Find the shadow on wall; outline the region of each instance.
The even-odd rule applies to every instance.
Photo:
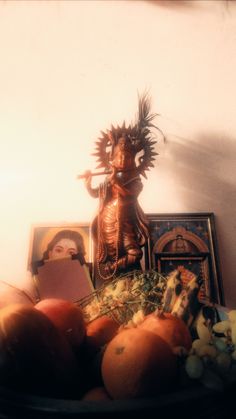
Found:
[[[235,195],[235,183],[233,173],[233,167],[235,171],[236,141],[214,133],[210,134],[203,133],[193,140],[172,136],[167,136],[166,142],[168,151],[165,155],[167,165],[174,169],[174,173],[181,187],[183,195],[182,202],[189,197],[189,193],[193,195],[191,199],[192,204],[196,207],[204,202],[207,207],[212,207],[212,203],[217,207],[224,203],[224,210],[232,210],[232,201]],[[184,194],[188,190],[188,197]],[[226,194],[228,198],[225,201]]]
[[[187,0],[144,0],[145,2],[158,6],[165,7],[178,8],[184,8],[186,7],[191,8],[195,6],[195,3],[191,1]]]
[[[165,8],[178,9],[178,10],[198,8],[203,5],[204,6],[203,2],[200,1],[202,0],[143,0],[144,2],[157,6]],[[231,5],[235,6],[235,0],[215,0],[215,3],[221,3],[221,4],[226,10],[230,10]],[[209,0],[205,3],[211,6],[214,6],[214,2],[213,0]]]
[[[236,307],[236,292],[233,294],[236,266],[235,250],[236,246],[236,220],[235,216],[236,200],[236,188],[235,184],[236,170],[236,140],[216,133],[203,133],[191,140],[173,136],[167,136],[166,142],[167,146],[167,151],[165,154],[165,164],[168,168],[169,176],[174,177],[177,189],[182,203],[187,212],[213,212],[215,215],[218,244],[225,295],[226,305]]]

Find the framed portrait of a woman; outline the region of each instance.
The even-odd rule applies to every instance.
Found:
[[[91,236],[89,223],[59,223],[57,224],[50,224],[32,225],[31,229],[29,250],[28,259],[28,268],[30,271],[32,264],[33,264],[41,260],[46,260],[50,258],[60,258],[70,256],[79,253],[83,254],[86,262],[91,263],[92,254],[91,247]]]
[[[31,272],[34,284],[37,301],[46,298],[63,298],[72,301],[77,301],[91,293],[94,289],[91,276],[91,251],[90,228],[88,223],[84,223],[72,224],[65,223],[54,225],[36,225],[32,226],[28,261],[28,268]]]

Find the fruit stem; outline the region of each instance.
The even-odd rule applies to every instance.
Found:
[[[154,311],[154,315],[159,318],[164,318],[165,316],[164,317],[164,312],[163,308],[159,307],[156,307],[158,308]]]

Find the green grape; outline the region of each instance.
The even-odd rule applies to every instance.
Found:
[[[235,345],[236,345],[236,323],[232,323],[231,334],[232,343]]]
[[[219,322],[213,325],[213,331],[215,331],[217,333],[222,333],[226,335],[231,329],[231,322],[229,320],[225,320],[220,322]]]
[[[198,353],[201,347],[205,345],[207,343],[204,340],[200,339],[195,339],[192,343],[191,353],[199,355],[198,354]]]
[[[228,316],[229,320],[233,323],[236,322],[236,310],[231,310],[230,312],[229,310]]]
[[[211,332],[207,326],[202,322],[199,321],[196,326],[197,333],[200,340],[204,341],[205,343],[209,343],[211,340],[212,336]]]
[[[197,379],[201,377],[204,369],[203,364],[201,360],[197,355],[192,354],[188,356],[185,363],[185,369],[187,373],[190,378]]]
[[[205,344],[199,348],[198,352],[198,356],[200,357],[204,357],[206,356],[211,358],[215,358],[217,356],[218,352],[215,346],[213,345],[207,344]]]
[[[223,338],[214,337],[213,340],[214,345],[217,349],[218,350],[221,352],[223,352],[227,351],[227,345],[226,340],[227,339]]]

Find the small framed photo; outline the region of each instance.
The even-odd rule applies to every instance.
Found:
[[[31,273],[32,279],[33,280],[31,284],[34,297],[37,301],[47,298],[62,298],[71,301],[77,301],[93,292],[94,290],[91,274],[92,273],[91,252],[90,228],[88,223],[70,224],[63,223],[54,225],[36,225],[31,227],[31,236],[28,263],[28,269]]]
[[[28,269],[31,270],[32,264],[36,263],[39,261],[49,259],[51,254],[54,257],[61,257],[72,256],[77,253],[83,253],[86,263],[90,264],[92,262],[91,239],[90,227],[89,223],[61,223],[59,224],[49,224],[33,225],[31,228],[31,233],[29,250],[28,261]],[[59,243],[60,240],[67,240],[67,251]]]
[[[146,214],[149,221],[150,237],[147,245],[145,249],[145,268],[157,269],[162,275],[167,275],[172,271],[176,269],[180,270],[183,286],[194,275],[200,276],[202,283],[200,292],[201,300],[205,302],[212,302],[224,305],[223,287],[221,278],[217,248],[215,225],[213,213],[170,213],[168,214]]]

